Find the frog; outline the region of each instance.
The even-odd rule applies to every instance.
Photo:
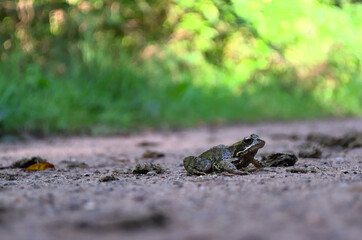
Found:
[[[189,156],[184,159],[183,162],[184,167],[188,173],[195,175],[204,175],[215,172],[215,173],[226,172],[237,175],[245,175],[249,173],[241,170],[247,167],[251,163],[258,169],[264,167],[254,158],[259,149],[264,147],[265,141],[258,136],[259,135],[253,133],[242,140],[235,143],[231,145],[219,145],[215,146],[204,152],[198,156]]]

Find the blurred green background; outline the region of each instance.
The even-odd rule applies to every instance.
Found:
[[[205,123],[221,123],[321,118],[328,117],[362,116],[362,82],[361,78],[362,40],[362,4],[356,0],[201,0],[160,0],[156,1],[136,0],[21,0],[17,1],[0,1],[0,134],[32,133],[36,134],[75,133],[103,134],[127,129],[188,127]]]

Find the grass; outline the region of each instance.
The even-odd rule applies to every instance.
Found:
[[[195,84],[195,73],[191,72],[182,73],[179,77],[179,81],[172,80],[173,76],[168,70],[162,70],[154,71],[136,67],[132,64],[123,64],[117,68],[113,66],[100,68],[95,65],[76,64],[70,65],[66,74],[60,75],[46,73],[34,64],[29,64],[20,71],[18,67],[19,58],[15,54],[11,61],[2,62],[0,66],[0,128],[1,134],[16,134],[27,133],[36,134],[75,133],[102,134],[125,130],[136,130],[144,127],[161,128],[187,127],[203,123],[253,122],[257,121],[276,120],[309,119],[330,116],[362,115],[362,110],[359,104],[362,99],[361,95],[362,83],[357,77],[334,92],[332,98],[326,99],[320,97],[318,92],[306,89],[290,80],[291,76],[280,74],[276,77],[272,74],[266,75],[267,81],[250,81],[236,87],[231,87],[227,85],[215,84],[207,86]],[[225,79],[232,76],[219,72],[219,76]]]

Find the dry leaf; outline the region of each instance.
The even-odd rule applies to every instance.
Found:
[[[24,168],[24,169],[28,167],[37,163],[45,163],[46,161],[46,160],[40,157],[35,156],[35,157],[28,158],[24,158],[17,161],[13,163],[10,167],[11,168]]]
[[[146,158],[160,158],[165,156],[165,154],[164,153],[148,150],[143,154],[143,156],[141,157]]]
[[[117,162],[130,162],[130,159],[126,157],[122,157],[112,156],[111,155],[110,160]]]
[[[139,143],[138,142],[137,146],[144,147],[152,147],[156,146],[160,144],[159,142],[145,141],[143,141]]]
[[[50,168],[55,168],[54,165],[47,162],[43,163],[37,163],[32,165],[25,169],[25,171],[40,171]]]

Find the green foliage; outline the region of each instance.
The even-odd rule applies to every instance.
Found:
[[[226,122],[308,118],[331,116],[362,115],[361,47],[362,31],[361,27],[362,13],[361,4],[355,1],[248,0],[151,1],[81,0],[35,0],[33,4],[20,5],[15,1],[0,2],[0,132],[90,132],[99,133],[148,126],[162,127],[189,126],[204,122]]]

